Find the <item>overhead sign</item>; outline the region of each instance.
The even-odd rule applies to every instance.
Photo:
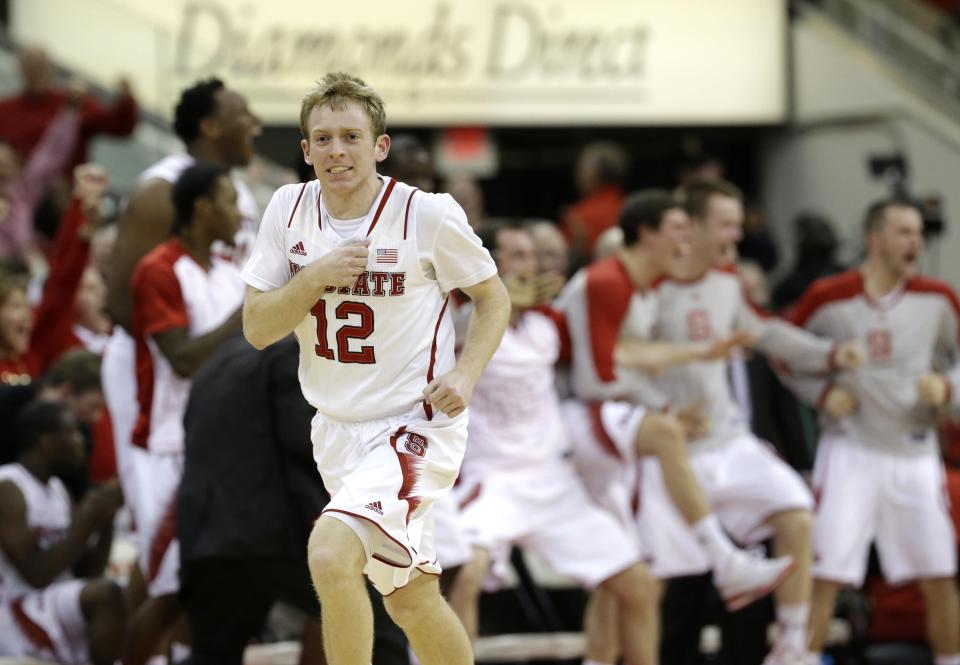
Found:
[[[216,74],[248,96],[254,109],[268,122],[296,124],[300,98],[326,71],[345,70],[363,77],[384,95],[390,125],[690,124],[775,122],[784,119],[786,102],[786,0],[434,0],[327,2],[316,0],[167,0],[153,3],[131,0],[15,0],[12,13],[13,33],[18,40],[46,45],[61,61],[106,83],[123,73],[130,75],[149,108],[169,116],[179,91],[201,77]]]

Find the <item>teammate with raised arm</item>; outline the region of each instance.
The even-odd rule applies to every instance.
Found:
[[[572,389],[579,399],[564,402],[564,414],[577,468],[594,498],[627,525],[637,528],[632,503],[639,503],[645,512],[666,509],[665,502],[692,527],[714,573],[715,581],[728,607],[736,609],[768,593],[790,573],[792,563],[789,557],[766,561],[747,556],[730,541],[712,511],[687,458],[686,438],[706,426],[696,404],[675,403],[677,415],[661,412],[668,404],[652,383],[650,374],[684,363],[722,358],[744,339],[739,335],[679,343],[651,342],[658,300],[651,287],[662,275],[676,271],[691,234],[689,217],[669,191],[647,190],[627,196],[619,222],[624,238],[623,247],[613,256],[597,262],[575,274],[559,299],[572,341]],[[591,595],[586,621],[588,665],[616,662],[619,642],[608,618],[617,616],[617,601],[601,589]],[[660,487],[665,485],[668,496],[637,497],[637,458],[654,460]],[[648,554],[656,534],[642,534],[642,543]]]
[[[461,208],[447,195],[426,194],[375,172],[389,151],[383,99],[363,81],[345,73],[327,74],[304,98],[301,109],[302,149],[318,180],[280,188],[268,205],[251,258],[243,273],[248,286],[244,310],[244,334],[259,349],[295,331],[301,347],[300,379],[306,397],[318,410],[312,429],[314,457],[332,500],[316,522],[308,547],[308,561],[322,610],[326,657],[334,665],[369,665],[372,651],[372,615],[363,575],[382,593],[389,614],[404,631],[423,665],[472,664],[471,646],[462,625],[440,595],[432,538],[432,503],[449,492],[457,476],[466,444],[467,408],[474,385],[499,343],[509,317],[510,301],[489,255],[467,223]],[[476,305],[460,358],[454,359],[454,335],[447,304],[450,290],[461,289]]]
[[[733,398],[724,360],[684,364],[667,370],[660,375],[656,384],[674,404],[702,403],[709,418],[709,431],[689,442],[691,462],[710,503],[717,506],[717,514],[726,531],[739,543],[758,542],[773,535],[778,556],[792,555],[797,568],[775,593],[780,632],[766,665],[802,663],[809,659],[806,628],[810,606],[811,524],[812,496],[800,477],[753,435]],[[681,191],[682,202],[693,223],[691,251],[680,276],[663,280],[657,287],[659,305],[654,330],[658,339],[674,342],[704,342],[742,329],[752,336],[752,345],[787,362],[798,371],[822,371],[832,367],[856,367],[862,360],[862,350],[856,342],[833,343],[755,309],[746,297],[738,275],[724,267],[723,259],[742,234],[743,210],[740,192],[729,182],[694,184]],[[704,573],[710,568],[707,558],[695,535],[669,504],[666,510],[642,512],[642,532],[655,533],[653,569],[666,577]],[[644,474],[645,489],[657,493],[658,473]]]
[[[917,274],[923,243],[923,219],[915,204],[904,200],[883,200],[870,206],[864,220],[868,257],[858,268],[814,282],[794,309],[791,320],[816,334],[835,339],[860,339],[867,350],[867,361],[859,371],[816,376],[785,376],[788,385],[821,409],[823,428],[814,470],[814,489],[819,498],[814,525],[814,589],[811,628],[813,650],[821,650],[840,586],[863,584],[871,541],[875,541],[884,575],[893,585],[917,579],[926,602],[927,630],[936,665],[960,665],[960,611],[956,584],[957,558],[955,537],[945,492],[945,477],[936,435],[937,417],[941,410],[958,404],[960,368],[957,362],[960,327],[960,301],[948,284]]]

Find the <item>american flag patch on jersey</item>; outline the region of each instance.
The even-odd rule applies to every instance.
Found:
[[[376,251],[376,261],[380,264],[398,264],[398,249],[394,248],[378,248]]]

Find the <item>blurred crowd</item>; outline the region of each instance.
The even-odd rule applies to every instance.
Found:
[[[236,174],[250,164],[260,128],[256,113],[228,83],[208,79],[183,92],[172,127],[186,148],[143,175],[132,192],[113,192],[108,171],[87,159],[91,141],[98,136],[131,137],[140,118],[133,84],[124,80],[106,101],[75,83],[61,86],[43,49],[21,49],[21,90],[0,105],[0,465],[20,465],[46,488],[53,477],[61,480],[74,514],[57,548],[33,551],[22,530],[25,509],[0,488],[0,548],[27,585],[38,590],[66,577],[76,578],[85,621],[93,627],[86,661],[140,665],[192,641],[195,662],[228,662],[249,642],[293,637],[303,642],[302,663],[322,662],[316,604],[303,555],[310,525],[327,500],[308,446],[311,412],[297,384],[297,344],[289,339],[258,353],[240,337],[239,293],[223,297],[223,315],[192,339],[158,338],[151,352],[165,358],[183,384],[183,469],[174,510],[138,524],[124,504],[145,500],[121,471],[137,461],[118,439],[136,439],[139,421],[118,437],[116,407],[137,395],[108,395],[101,359],[111,343],[173,313],[162,287],[150,284],[144,262],[176,232],[188,252],[235,264],[244,260],[260,219],[257,198]],[[633,156],[612,142],[584,145],[570,174],[580,197],[561,210],[542,210],[540,219],[520,219],[532,233],[540,270],[553,278],[542,287],[553,294],[579,269],[618,250],[623,241],[618,224]],[[762,208],[747,201],[742,236],[727,261],[738,270],[751,299],[759,306],[784,315],[815,280],[844,270],[836,225],[815,206],[789,224],[794,246],[785,253],[773,236]],[[817,441],[817,416],[786,389],[763,354],[745,351],[733,357],[729,380],[757,435],[772,444],[793,467],[809,475]],[[856,662],[868,650],[887,643],[924,645],[923,600],[915,586],[890,587],[880,580],[874,564],[865,589],[844,594],[838,611],[849,620],[850,632],[835,649],[837,662]],[[466,174],[435,174],[431,152],[413,135],[397,134],[380,172],[425,190],[451,193],[478,231],[493,221],[484,209],[484,183]],[[708,621],[723,627],[724,653],[710,662],[759,663],[765,655],[772,605],[766,602],[729,616],[718,599],[707,605]],[[678,579],[671,585],[664,600],[665,648],[679,654],[669,662],[703,662],[698,639],[678,625],[709,587],[709,578]],[[180,572],[172,593],[151,593],[165,554],[140,550],[138,560],[116,543],[142,543],[133,534],[143,529],[177,531]],[[688,155],[676,175],[676,186],[719,181],[725,176],[722,158],[702,152]],[[408,663],[403,639],[378,606],[376,663]],[[960,503],[960,425],[945,421],[941,431],[954,507]],[[537,600],[548,616],[567,600],[530,587],[519,597]],[[480,613],[480,634],[510,630],[500,620],[505,611]],[[4,578],[0,600],[23,625],[13,600],[15,586]],[[223,660],[203,660],[203,644],[233,645]],[[126,200],[119,216],[105,215],[104,198],[113,193]],[[545,628],[579,628],[552,619]],[[519,632],[541,627],[530,621]],[[200,162],[219,167],[204,172]]]

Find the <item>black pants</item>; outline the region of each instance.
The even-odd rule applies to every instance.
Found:
[[[281,599],[314,617],[320,615],[305,559],[257,558],[244,559],[212,558],[183,563],[181,574],[180,599],[187,613],[193,641],[190,665],[241,665],[244,650],[252,638],[259,636],[273,603]],[[391,622],[384,609],[379,594],[372,592],[375,630],[374,665],[408,665],[407,644],[404,634]]]

